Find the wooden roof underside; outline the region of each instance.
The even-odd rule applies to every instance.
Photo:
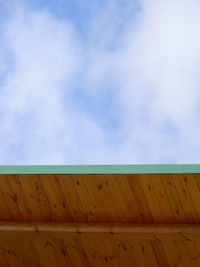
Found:
[[[197,165],[194,173],[185,173],[179,174],[165,173],[141,174],[136,173],[120,174],[43,174],[0,174],[0,266],[134,266],[138,267],[149,266],[155,267],[160,266],[200,266],[200,176]]]

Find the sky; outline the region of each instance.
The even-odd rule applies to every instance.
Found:
[[[0,0],[0,165],[52,164],[59,165],[86,164],[195,164],[200,163],[200,2],[195,0],[46,0]]]

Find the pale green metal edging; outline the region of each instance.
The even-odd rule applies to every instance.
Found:
[[[17,165],[13,166],[9,165],[5,166],[0,166],[0,174],[166,174],[189,173],[200,173],[200,164],[174,164],[170,165],[166,164],[159,165]]]

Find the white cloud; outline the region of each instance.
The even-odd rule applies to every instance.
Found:
[[[196,1],[171,1],[153,1],[156,3],[151,6],[145,2],[146,8],[144,14],[144,18],[137,34],[136,47],[132,50],[130,46],[129,52],[132,53],[132,58],[141,77],[154,87],[159,97],[160,103],[160,108],[164,110],[170,117],[180,119],[185,117],[192,109],[198,94],[197,88],[199,83],[198,74],[200,59],[200,54],[199,43],[200,45],[199,12],[200,4]]]
[[[145,121],[142,123],[144,142],[150,149],[149,162],[191,162],[198,162],[200,157],[199,149],[199,145],[196,137],[199,135],[200,129],[198,121],[199,111],[199,89],[200,83],[199,79],[200,61],[200,31],[199,27],[200,23],[199,13],[200,5],[198,1],[144,1],[140,22],[136,30],[130,30],[124,50],[124,54],[121,56],[124,63],[125,73],[123,81],[129,72],[130,90],[123,95],[129,100],[124,104],[128,107],[127,117],[129,121],[131,116],[130,103],[131,96],[139,101],[139,104],[131,103],[139,106],[138,111],[133,109],[132,115],[139,118],[143,109],[148,116],[148,125],[145,126]],[[165,135],[162,130],[167,121],[171,121],[172,125],[176,128],[176,136],[170,128]],[[143,140],[139,130],[139,139]]]
[[[9,23],[4,38],[4,42],[8,45],[7,49],[12,57],[12,64],[11,69],[7,74],[4,84],[1,87],[1,106],[0,110],[1,116],[1,158],[2,163],[20,164],[24,163],[53,164],[71,163],[79,159],[78,153],[81,145],[84,140],[87,144],[90,132],[99,136],[97,132],[95,123],[91,122],[85,117],[84,113],[81,114],[70,109],[69,96],[71,92],[73,79],[75,79],[74,74],[79,71],[81,64],[80,50],[74,30],[70,24],[59,22],[47,13],[32,13],[20,9]],[[86,136],[85,129],[88,131],[88,137]]]
[[[199,78],[200,62],[200,22],[199,13],[200,5],[198,1],[153,1],[141,1],[141,9],[136,20],[127,24],[127,30],[121,38],[117,51],[100,53],[95,58],[91,72],[96,81],[96,75],[101,80],[111,78],[116,86],[116,92],[120,95],[121,123],[120,135],[124,141],[116,145],[119,149],[117,154],[115,154],[116,161],[131,163],[131,162],[142,163],[198,163],[200,158],[198,137],[200,133],[199,118],[199,90],[200,82]],[[95,62],[100,62],[100,66],[94,68]]]
[[[197,163],[200,158],[200,145],[198,140],[200,132],[199,119],[199,99],[200,33],[200,20],[199,15],[200,5],[197,0],[171,1],[140,1],[140,9],[132,16],[130,10],[136,10],[131,1],[127,0],[124,6],[117,1],[110,1],[102,10],[95,13],[88,25],[88,38],[80,37],[78,32],[69,20],[60,20],[46,11],[35,12],[28,9],[20,8],[12,14],[1,37],[0,60],[0,76],[2,80],[0,84],[0,164],[64,164],[97,163]],[[110,114],[118,123],[118,128],[108,131],[103,122],[109,116],[105,112],[100,121],[96,119],[94,109],[89,108],[89,102],[95,100],[101,108],[96,108],[97,113],[104,109],[104,104],[99,101],[108,89],[112,92],[110,96]],[[81,91],[83,96],[89,96],[90,100],[85,101],[83,106],[78,106],[76,87]]]

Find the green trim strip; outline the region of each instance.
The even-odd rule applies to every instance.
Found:
[[[178,164],[174,164],[170,165],[166,164],[162,164],[160,165],[17,165],[13,166],[9,165],[5,166],[0,166],[0,174],[161,174],[193,173],[200,173],[200,164],[189,164],[184,165]]]

